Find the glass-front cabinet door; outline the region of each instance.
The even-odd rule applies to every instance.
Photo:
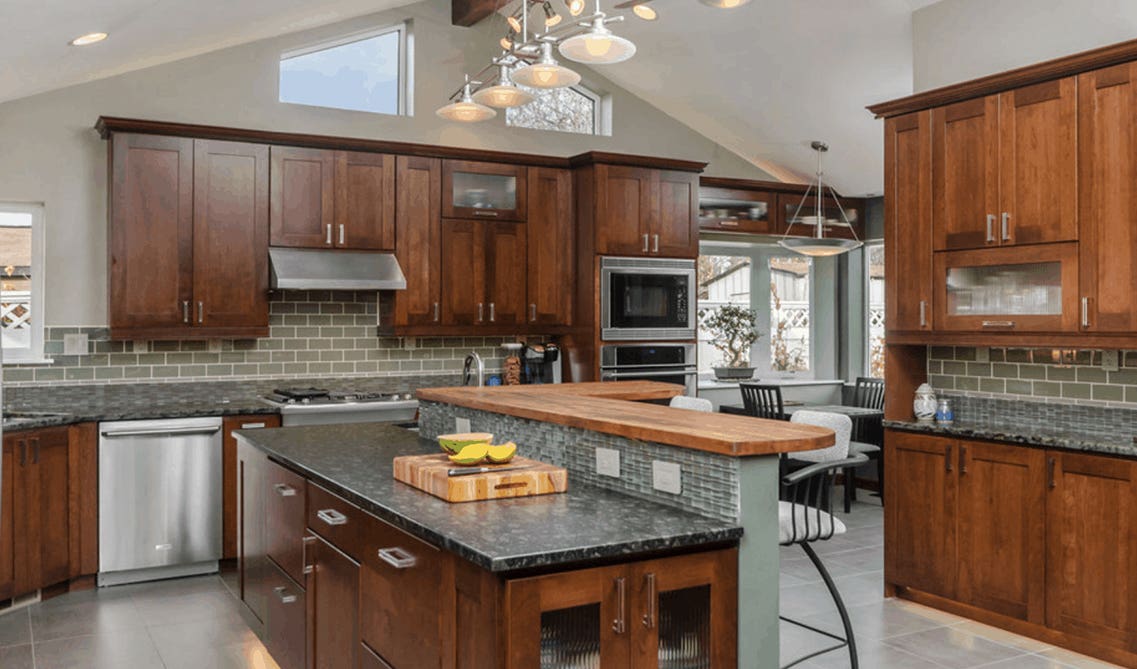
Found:
[[[776,233],[780,235],[788,232],[788,236],[803,237],[816,237],[817,212],[816,197],[812,196],[804,198],[800,195],[784,193],[778,195],[778,216]],[[841,200],[839,205],[832,197],[826,197],[822,203],[821,214],[824,237],[864,240],[864,208],[853,200]]]
[[[504,164],[448,160],[443,162],[443,218],[491,219],[502,220],[524,220],[526,209],[526,167]]]
[[[772,193],[740,189],[716,187],[699,187],[699,227],[703,230],[709,230],[758,234],[769,234],[775,232],[773,221],[775,210],[775,197]]]
[[[629,580],[627,567],[615,566],[590,569],[508,581],[506,588],[506,606],[509,641],[508,669],[603,669],[628,667],[629,635],[632,628],[629,607]]]
[[[631,666],[635,669],[717,669],[721,667],[735,667],[737,663],[737,549],[655,560],[637,564],[632,567],[631,581],[634,589],[632,622],[633,628]]]
[[[993,332],[1040,331],[1073,331],[1078,329],[1078,285],[1077,244],[1065,243],[935,253],[937,329]]]

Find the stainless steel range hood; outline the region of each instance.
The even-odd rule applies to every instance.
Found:
[[[271,287],[275,289],[354,290],[400,290],[406,288],[406,279],[394,255],[389,253],[310,249],[270,248]]]

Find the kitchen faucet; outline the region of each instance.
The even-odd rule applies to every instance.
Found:
[[[484,386],[484,365],[481,357],[476,351],[472,351],[465,358],[463,374],[463,386],[470,386],[472,379],[476,381],[475,385],[479,387]]]

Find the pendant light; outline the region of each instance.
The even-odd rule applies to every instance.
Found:
[[[633,5],[632,9],[634,14],[641,19],[649,21],[653,21],[657,19],[658,15],[655,9],[646,3]]]
[[[444,119],[461,122],[478,122],[494,118],[498,114],[495,110],[472,100],[469,80],[464,85],[461,97],[459,101],[448,104],[438,109],[435,114]]]
[[[823,154],[828,151],[828,145],[819,141],[813,141],[810,147],[817,152],[816,189],[811,183],[794,213],[787,223],[787,229],[779,243],[782,247],[800,254],[813,257],[823,257],[839,255],[862,246],[862,242],[856,239],[856,233],[836,195],[830,186],[829,190],[844,222],[835,224],[847,226],[853,233],[854,239],[841,239],[830,237],[824,237],[824,228],[827,222],[823,212],[825,188],[823,184],[823,174],[821,166]],[[815,234],[811,237],[788,237],[790,230],[794,224],[815,225]],[[807,210],[807,201],[810,193],[815,190],[814,216],[798,217],[803,209]]]
[[[499,76],[496,84],[478,91],[473,95],[473,101],[490,107],[505,108],[522,106],[533,101],[534,95],[516,86],[510,78],[508,65],[499,65]]]
[[[570,37],[561,42],[559,48],[561,54],[570,60],[588,64],[614,64],[630,59],[636,52],[636,45],[631,41],[613,34],[605,25],[605,17],[599,13],[591,27],[584,33]]]
[[[566,0],[566,5],[569,10],[571,16],[575,17],[580,15],[583,11],[585,7],[585,0]]]
[[[543,4],[543,10],[546,18],[544,22],[546,29],[552,28],[562,21],[562,17],[552,7],[551,3],[547,0]]]
[[[721,9],[732,9],[749,3],[751,0],[699,0],[705,5]]]
[[[522,67],[513,72],[512,79],[515,83],[525,86],[544,89],[561,88],[575,85],[581,81],[580,75],[572,70],[558,64],[552,54],[552,44],[546,41],[541,43],[541,56],[536,62]]]

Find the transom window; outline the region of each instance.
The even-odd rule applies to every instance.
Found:
[[[865,244],[866,266],[866,302],[867,306],[866,321],[867,343],[866,372],[869,377],[884,378],[885,314],[884,277],[884,243]]]
[[[0,203],[0,339],[4,363],[43,361],[43,205],[34,204]]]
[[[534,101],[521,107],[508,108],[505,115],[507,126],[593,135],[610,134],[605,131],[605,101],[604,97],[585,87],[579,85],[560,89],[538,89],[522,87],[535,96]]]
[[[410,92],[411,51],[410,26],[408,22],[285,53],[281,56],[279,98],[281,102],[393,115],[411,115]]]

